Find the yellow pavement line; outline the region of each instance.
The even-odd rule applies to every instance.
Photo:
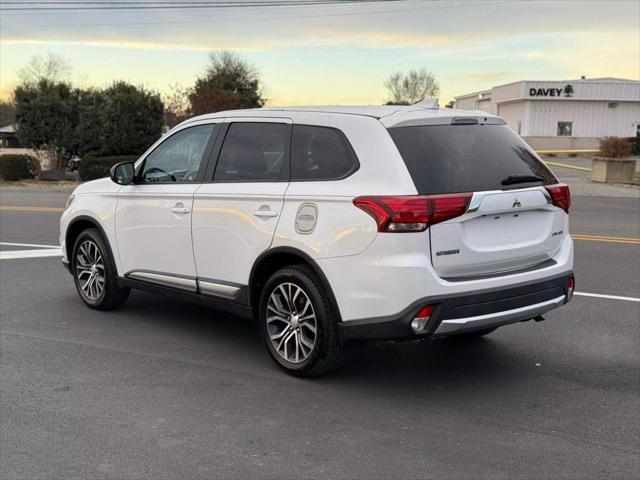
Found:
[[[594,241],[601,242],[616,243],[631,244],[635,244],[640,245],[640,238],[624,237],[617,237],[597,236],[589,235],[571,234],[572,238],[575,240]]]
[[[568,155],[576,155],[581,153],[585,153],[592,154],[598,153],[599,149],[575,149],[573,150],[534,150],[539,154],[552,154],[563,155],[561,154]]]
[[[0,211],[28,212],[51,212],[60,213],[64,211],[64,208],[50,207],[21,206],[12,206],[0,205]]]
[[[577,233],[573,233],[570,235],[574,236],[585,237],[599,238],[608,239],[622,240],[629,241],[629,240],[634,241],[640,241],[640,238],[630,237],[620,237],[601,235],[583,234]]]
[[[591,169],[585,167],[581,167],[562,163],[545,161],[546,165],[551,166],[570,169],[587,172],[591,172]]]

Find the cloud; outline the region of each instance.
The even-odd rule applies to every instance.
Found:
[[[214,41],[200,42],[172,42],[149,40],[138,40],[126,38],[94,39],[64,39],[48,40],[36,38],[2,38],[2,46],[21,45],[43,45],[49,47],[54,45],[67,46],[75,46],[103,48],[112,48],[142,50],[167,50],[178,51],[183,50],[208,52],[222,49],[238,51],[263,51],[283,47],[282,43],[274,41],[267,41],[245,40],[241,42],[228,39],[218,39]]]
[[[305,14],[308,18],[266,18],[270,13],[247,12],[193,13],[106,14],[94,17],[3,16],[1,34],[3,89],[30,55],[44,51],[59,52],[69,57],[76,69],[96,84],[123,77],[135,82],[146,82],[159,90],[176,81],[187,85],[200,73],[206,61],[205,52],[222,49],[239,51],[259,67],[274,103],[368,103],[382,100],[385,94],[381,81],[392,71],[425,66],[432,70],[441,82],[444,98],[525,78],[575,78],[580,75],[639,77],[640,40],[638,26],[639,2],[524,2],[472,1],[468,2],[441,2],[438,10],[423,2],[410,2],[357,8],[353,6],[301,9],[287,15]],[[407,10],[402,13],[366,15],[377,10]],[[363,12],[362,15],[332,16],[324,12]]]

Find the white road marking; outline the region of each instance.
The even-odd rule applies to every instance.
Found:
[[[16,259],[31,258],[54,257],[58,257],[62,256],[61,248],[51,248],[49,247],[45,249],[29,250],[1,251],[0,252],[0,260]]]
[[[34,247],[43,248],[36,250],[26,250],[4,251],[0,252],[0,260],[13,259],[32,258],[53,257],[62,256],[61,247],[52,245],[30,244],[22,243],[0,242],[0,246],[13,246]],[[574,296],[580,296],[613,300],[636,302],[640,304],[640,298],[632,297],[610,295],[582,292],[574,292]]]
[[[614,300],[628,301],[633,302],[640,302],[640,298],[622,296],[618,296],[601,294],[581,292],[574,292],[574,295],[579,296],[591,297],[598,298]]]
[[[24,247],[45,248],[57,249],[61,248],[60,246],[56,245],[44,245],[40,244],[20,243],[4,242],[0,242],[0,246],[7,246]]]

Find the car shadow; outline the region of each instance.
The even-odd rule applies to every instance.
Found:
[[[349,385],[371,383],[380,387],[405,385],[409,389],[414,389],[421,384],[447,384],[449,388],[456,388],[456,384],[467,389],[471,382],[503,382],[523,374],[522,365],[533,366],[530,355],[503,339],[499,330],[488,337],[473,340],[445,339],[394,342],[390,341],[353,345],[347,349],[343,366],[334,372],[314,380],[312,382]],[[161,329],[163,336],[178,337],[181,343],[192,342],[195,354],[200,347],[203,353],[208,350],[224,350],[231,356],[230,363],[235,363],[233,357],[237,355],[247,365],[257,369],[256,373],[280,374],[280,370],[268,357],[255,322],[235,316],[201,305],[143,292],[134,292],[124,311],[141,321],[152,323],[155,330]],[[304,382],[309,380],[297,379],[286,376],[287,380]]]
[[[121,311],[147,321],[153,322],[156,328],[160,328],[167,333],[178,335],[184,339],[195,338],[208,341],[214,344],[225,343],[241,344],[243,341],[247,346],[247,350],[254,349],[257,345],[261,346],[261,341],[257,325],[254,321],[221,311],[205,305],[158,294],[133,290],[130,298]],[[242,355],[248,353],[243,351]]]

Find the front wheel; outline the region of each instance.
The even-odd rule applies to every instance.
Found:
[[[77,291],[86,305],[93,309],[104,310],[114,309],[122,305],[128,298],[131,289],[120,287],[117,282],[117,272],[114,261],[109,250],[105,239],[98,229],[93,228],[83,231],[78,237],[74,245],[71,261],[72,271]]]
[[[297,376],[309,377],[324,374],[340,365],[342,350],[338,337],[337,316],[333,311],[329,297],[312,270],[304,266],[292,266],[280,270],[271,276],[263,288],[259,308],[259,319],[262,335],[270,355],[287,373]]]

